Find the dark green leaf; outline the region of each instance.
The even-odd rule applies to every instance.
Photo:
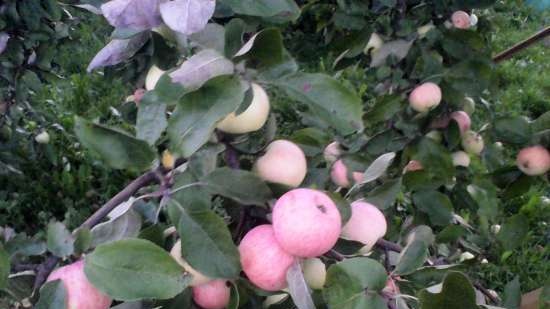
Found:
[[[136,123],[136,132],[137,138],[145,141],[150,145],[154,145],[167,127],[166,105],[164,102],[160,102],[159,98],[155,92],[148,92],[143,97],[139,104],[138,113]]]
[[[429,216],[431,222],[436,225],[444,226],[450,223],[453,215],[453,206],[451,201],[448,196],[437,191],[433,190],[422,190],[414,193],[412,197],[414,203],[417,208],[421,211],[425,213]]]
[[[296,3],[292,0],[223,0],[222,3],[227,4],[236,14],[255,16],[267,18],[271,18],[276,21],[283,22],[296,20],[300,14],[300,10]]]
[[[40,297],[38,302],[34,308],[37,309],[53,309],[64,308],[66,303],[66,290],[64,284],[61,280],[57,280],[48,282],[41,287],[40,292]]]
[[[402,178],[387,181],[381,185],[376,187],[371,191],[366,194],[365,199],[368,202],[375,205],[379,208],[383,210],[388,208],[393,205],[397,197],[401,191],[402,183]]]
[[[369,127],[379,122],[387,121],[392,118],[395,114],[401,110],[403,101],[401,97],[393,95],[378,97],[374,106],[364,115],[365,125]]]
[[[48,225],[47,232],[47,246],[49,251],[53,254],[59,257],[65,257],[72,254],[74,249],[74,239],[72,235],[65,226],[65,225],[59,222],[53,222]]]
[[[507,283],[504,289],[504,297],[502,305],[508,309],[520,309],[521,302],[522,298],[520,285],[519,276],[516,276],[513,280]]]
[[[479,309],[476,304],[475,291],[471,283],[466,276],[459,272],[451,272],[445,277],[442,288],[441,293],[431,293],[425,290],[420,293],[420,308],[423,309]]]
[[[224,53],[226,57],[231,58],[238,52],[244,43],[243,38],[244,34],[246,30],[246,25],[243,20],[238,18],[234,18],[229,21],[225,26],[225,48]]]
[[[424,264],[428,255],[428,246],[422,241],[418,240],[414,240],[406,246],[401,254],[396,267],[394,273],[398,275],[406,275],[411,273],[415,271]]]
[[[228,168],[218,168],[200,180],[212,191],[212,192],[234,200],[245,205],[250,205],[265,206],[266,202],[271,196],[271,192],[268,186],[257,176],[250,172],[242,170],[236,170]]]
[[[141,228],[142,221],[140,215],[131,209],[125,213],[108,221],[98,224],[91,230],[92,236],[92,247],[95,247],[101,244],[115,241],[127,238],[137,237]]]
[[[527,119],[521,116],[510,116],[508,117],[502,117],[496,120],[494,124],[495,130],[496,139],[503,142],[512,144],[521,145],[529,141],[531,137],[531,128],[529,123]]]
[[[92,235],[90,229],[86,228],[80,228],[76,231],[75,235],[74,250],[76,254],[80,254],[84,253],[90,248],[92,240]]]
[[[339,211],[341,216],[342,226],[343,226],[348,222],[351,217],[352,212],[351,209],[351,204],[338,193],[330,192],[328,192],[328,194],[332,200],[333,200],[337,207]]]

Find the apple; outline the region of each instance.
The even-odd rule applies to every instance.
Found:
[[[341,218],[340,213],[334,202],[323,192],[311,189],[301,189],[293,189],[281,196],[274,205],[272,215],[274,235],[277,241],[285,251],[295,256],[307,258],[319,256],[330,250],[336,243],[340,234],[341,228]]]
[[[465,97],[463,103],[463,109],[467,114],[472,115],[475,111],[476,105],[474,100],[470,97]]]
[[[276,140],[267,147],[265,154],[256,161],[253,170],[264,180],[269,182],[282,184],[291,187],[297,187],[301,184],[305,177],[307,172],[307,163],[305,155],[298,145],[286,140]]]
[[[470,16],[470,26],[472,27],[476,26],[479,20],[477,16],[478,15],[472,14]]]
[[[243,134],[256,131],[262,128],[268,119],[270,108],[270,103],[268,95],[260,85],[253,83],[251,84],[253,95],[252,101],[245,111],[237,115],[236,112],[234,112],[225,117],[222,121],[217,124],[218,129],[224,132],[232,134]]]
[[[286,293],[282,293],[280,294],[276,294],[268,296],[267,296],[262,305],[262,308],[268,308],[272,305],[279,304],[286,300],[287,299],[289,295]]]
[[[112,300],[92,285],[88,280],[84,272],[84,260],[80,260],[74,263],[57,269],[51,273],[47,279],[47,282],[58,280],[62,281],[66,291],[66,309],[106,309],[111,306]]]
[[[376,52],[384,45],[384,41],[382,39],[378,34],[373,32],[370,37],[369,41],[368,41],[364,51],[365,54],[371,53],[371,54]]]
[[[229,303],[230,299],[230,288],[225,280],[214,280],[207,283],[197,286],[193,287],[192,292],[194,302],[200,306],[205,309],[222,309],[226,307]]]
[[[46,131],[42,131],[41,133],[36,136],[35,137],[35,141],[40,144],[48,144],[50,141],[50,136],[48,132]]]
[[[294,263],[295,259],[292,255],[284,251],[277,241],[274,234],[274,229],[272,225],[261,225],[254,228],[247,233],[242,240],[239,246],[240,259],[243,271],[251,282],[260,288],[269,291],[277,291],[287,287],[286,275],[288,268]]]
[[[202,285],[211,281],[212,279],[204,275],[193,268],[188,263],[182,256],[181,240],[178,240],[171,249],[170,254],[182,268],[192,276],[192,280],[189,286],[197,286]]]
[[[351,204],[352,215],[349,220],[344,226],[341,234],[343,238],[363,243],[366,246],[361,249],[362,252],[366,252],[370,251],[377,241],[385,235],[387,230],[387,223],[384,214],[375,206],[369,203],[359,200]]]
[[[550,153],[547,149],[539,145],[528,147],[523,149],[518,153],[516,161],[518,167],[521,171],[527,175],[531,176],[535,176],[542,175],[546,173],[550,170]]]
[[[416,160],[412,160],[408,162],[408,163],[405,167],[403,172],[405,173],[410,172],[419,171],[423,169],[422,163],[420,161]]]
[[[162,157],[161,162],[163,167],[167,170],[172,170],[175,166],[176,160],[172,153],[168,150],[166,150],[162,153]]]
[[[463,11],[457,11],[452,14],[451,19],[452,23],[455,28],[462,29],[467,29],[471,27],[471,22],[470,15],[467,13]]]
[[[146,75],[145,87],[147,91],[149,91],[153,90],[160,79],[165,72],[156,66],[154,64],[149,70],[147,76]]]
[[[424,38],[428,32],[435,28],[435,27],[432,23],[428,23],[430,24],[427,24],[418,28],[417,27],[417,32],[419,36],[419,38]]]
[[[471,125],[471,120],[467,112],[461,111],[456,111],[452,113],[451,113],[450,117],[455,121],[456,121],[459,127],[461,134],[463,134],[470,129]]]
[[[428,132],[425,136],[429,138],[438,143],[441,143],[443,138],[441,132],[436,130],[431,130],[433,131]]]
[[[436,84],[431,82],[427,82],[418,86],[413,90],[409,96],[409,102],[412,109],[418,112],[424,113],[438,106],[442,99],[442,93],[440,87]]]
[[[326,279],[326,273],[327,273],[325,264],[318,258],[311,258],[305,259],[302,263],[302,268],[304,275],[305,280],[309,287],[313,289],[320,290],[322,289],[325,283]]]
[[[484,141],[481,135],[473,131],[467,131],[463,134],[462,139],[462,146],[465,151],[470,154],[480,155],[484,148]]]
[[[338,160],[332,165],[330,174],[332,182],[338,186],[344,188],[348,188],[352,186],[352,183],[348,175],[348,170],[342,159]],[[359,183],[362,181],[364,173],[355,171],[351,173],[351,177],[354,183]]]
[[[343,151],[339,143],[335,141],[331,143],[324,149],[323,155],[326,161],[330,163],[332,163],[336,161],[341,156]]]
[[[468,167],[470,164],[470,158],[468,154],[466,152],[462,151],[458,151],[453,153],[452,152],[452,157],[453,165],[456,166]]]
[[[138,106],[146,92],[146,90],[142,88],[138,88],[140,89],[136,89],[133,95],[133,100]]]

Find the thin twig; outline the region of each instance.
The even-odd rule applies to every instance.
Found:
[[[487,297],[490,299],[493,304],[497,304],[499,303],[499,299],[492,294],[489,290],[484,287],[478,282],[474,282],[473,286],[477,289]]]
[[[383,239],[379,239],[376,244],[379,247],[383,249],[400,253],[403,249],[402,248],[399,244],[388,241]]]
[[[550,36],[550,25],[542,30],[536,33],[530,37],[518,43],[506,50],[500,53],[493,57],[493,62],[498,63],[510,58],[517,53],[525,49],[543,39],[546,37]]]

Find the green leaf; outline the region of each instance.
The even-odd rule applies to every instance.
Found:
[[[516,276],[513,280],[507,283],[504,289],[504,298],[502,304],[505,308],[510,309],[520,309],[521,302],[522,298],[520,285],[519,276]]]
[[[336,205],[339,211],[341,216],[342,226],[343,226],[348,222],[352,215],[351,204],[338,193],[334,192],[327,192],[327,193],[331,199]]]
[[[496,194],[496,188],[482,187],[478,185],[472,185],[468,185],[467,190],[470,195],[477,204],[479,208],[478,210],[478,214],[489,219],[493,219],[497,216],[498,212],[498,208],[499,200]]]
[[[109,221],[103,222],[97,225],[91,230],[92,238],[92,247],[95,247],[101,244],[115,241],[127,238],[132,238],[137,237],[142,225],[142,221],[140,215],[135,212],[134,210],[130,209],[123,214],[115,218],[110,219]]]
[[[531,125],[533,131],[536,132],[540,132],[546,130],[550,130],[550,111],[548,111],[537,118]]]
[[[327,125],[333,128],[343,135],[347,135],[363,129],[362,118],[362,104],[361,100],[355,92],[345,87],[337,80],[327,75],[319,74],[297,73],[284,78],[275,83],[286,92],[288,96],[307,105],[310,111],[319,121],[326,122]]]
[[[412,197],[414,203],[417,208],[421,211],[425,213],[429,216],[431,222],[435,225],[444,226],[449,224],[453,216],[453,206],[451,201],[448,196],[437,191],[433,190],[423,190],[414,193]]]
[[[235,282],[231,282],[230,298],[229,303],[227,306],[227,309],[238,309],[240,304],[240,296],[238,287]]]
[[[34,308],[37,309],[52,309],[65,308],[66,300],[66,290],[62,281],[60,280],[53,280],[55,281],[48,282],[43,285],[40,290],[40,297],[38,302]]]
[[[429,138],[423,138],[417,146],[418,151],[416,159],[420,161],[429,174],[436,179],[447,181],[454,177],[455,169],[452,162],[451,153],[441,145]]]
[[[76,254],[80,254],[84,253],[90,248],[92,240],[92,235],[90,229],[86,228],[79,228],[76,232],[74,238],[75,238],[74,245],[74,250]]]
[[[300,14],[300,10],[296,3],[292,0],[223,0],[220,2],[229,6],[236,14],[255,16],[267,18],[272,18],[271,20],[280,22],[293,21],[297,19]]]
[[[129,301],[148,299],[171,299],[185,289],[190,281],[190,277],[184,274],[179,264],[165,250],[146,240],[138,239],[126,239],[98,246],[95,251],[86,258],[85,272],[87,277],[93,285],[106,294],[118,300]]]
[[[182,242],[182,255],[189,264],[194,268],[205,275],[212,278],[221,278],[230,279],[237,278],[241,269],[239,253],[231,237],[231,235],[224,220],[210,210],[194,211],[189,211],[183,208],[177,201],[171,200],[169,203],[171,220],[175,223]]]
[[[330,266],[327,273],[327,280],[323,292],[323,296],[329,308],[348,309],[387,309],[386,303],[378,293],[384,288],[387,278],[386,272],[383,266],[376,261],[368,258],[359,257],[348,259]]]
[[[422,241],[418,240],[414,240],[406,246],[400,256],[394,273],[398,275],[406,275],[411,273],[415,271],[424,264],[427,258],[428,254],[428,246]]]
[[[1,242],[0,244],[0,290],[6,288],[7,286],[8,281],[8,277],[10,273],[10,261],[8,253],[4,248]]]
[[[224,53],[226,57],[231,58],[239,51],[243,44],[243,40],[244,34],[246,30],[246,23],[242,19],[238,18],[232,18],[225,26],[225,44]]]
[[[400,96],[392,95],[385,95],[377,98],[375,104],[364,116],[365,125],[369,127],[377,123],[389,120],[398,112],[400,111],[403,105],[403,100]]]
[[[275,65],[282,62],[284,59],[284,51],[283,38],[280,30],[276,28],[268,28],[259,32],[247,41],[235,55],[235,57],[242,57],[253,63],[256,63],[258,68],[263,68]]]
[[[523,214],[518,214],[511,217],[503,224],[501,229],[497,235],[496,234],[497,238],[506,250],[512,250],[520,246],[529,232],[529,224],[528,220]]]
[[[56,256],[60,257],[64,257],[68,256],[72,254],[74,250],[74,239],[72,235],[65,226],[65,225],[59,222],[53,222],[48,225],[47,232],[47,247],[50,252]]]
[[[393,205],[397,197],[401,191],[402,181],[402,177],[397,179],[387,181],[381,185],[376,187],[371,191],[366,194],[365,199],[368,202],[375,205],[382,210],[386,209]]]
[[[496,139],[505,143],[513,144],[517,145],[521,145],[529,141],[532,133],[530,124],[526,118],[521,116],[509,116],[505,117],[502,117],[496,120],[494,124]]]
[[[137,138],[145,141],[150,145],[154,145],[167,127],[166,104],[160,101],[159,98],[154,91],[145,94],[140,103],[136,123],[136,132]]]
[[[75,131],[78,138],[84,146],[96,153],[111,167],[117,169],[121,169],[144,170],[150,167],[155,157],[155,153],[145,141],[139,140],[125,133],[97,124],[88,121],[80,117],[76,117],[75,122]]]
[[[448,309],[479,309],[476,304],[475,291],[471,283],[466,276],[459,272],[449,272],[449,274],[445,277],[442,288],[441,293],[431,293],[425,290],[420,293],[419,300],[421,309],[439,309],[443,308]]]
[[[243,100],[246,89],[245,85],[237,78],[233,77],[219,77],[209,81],[200,89],[186,95],[179,101],[173,114],[170,119],[167,132],[170,139],[171,145],[175,153],[179,153],[185,157],[189,157],[194,153],[208,141],[215,128],[217,123],[230,113],[237,109]]]
[[[268,199],[271,199],[271,192],[268,186],[259,177],[252,173],[247,171],[227,168],[218,168],[200,180],[213,194],[218,194],[236,201],[244,205],[250,205],[265,206]]]

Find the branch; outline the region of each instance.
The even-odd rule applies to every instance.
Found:
[[[473,286],[477,289],[487,297],[491,300],[492,303],[497,304],[499,303],[499,299],[495,297],[492,293],[484,287],[478,282],[474,282]]]
[[[383,239],[379,239],[376,244],[379,247],[385,250],[392,251],[399,253],[403,250],[401,246],[399,244],[388,241]]]
[[[541,40],[550,35],[550,26],[547,27],[521,42],[520,42],[506,50],[500,53],[493,57],[493,62],[497,63],[501,62],[510,58],[515,54],[525,49]]]

